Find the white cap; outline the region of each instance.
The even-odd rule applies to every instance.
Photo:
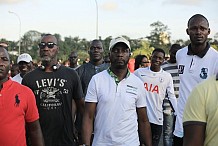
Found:
[[[22,53],[24,54],[19,55],[17,59],[17,64],[21,61],[27,62],[28,63],[32,61],[32,57],[28,54],[26,53]]]
[[[109,50],[111,50],[116,44],[121,42],[126,44],[131,51],[131,49],[129,41],[124,38],[120,36],[120,37],[115,38],[110,41]]]

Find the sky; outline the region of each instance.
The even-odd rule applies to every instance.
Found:
[[[209,37],[213,38],[218,31],[218,1],[216,0],[0,0],[0,38],[6,38],[7,40],[16,41],[19,39],[19,34],[22,36],[31,29],[43,33],[49,33],[53,34],[56,33],[60,34],[62,38],[71,36],[72,37],[86,38],[88,40],[95,39],[98,35],[103,39],[109,36],[116,37],[121,35],[125,35],[133,39],[149,36],[152,29],[149,24],[159,21],[168,26],[169,30],[171,33],[171,40],[181,39],[185,40],[189,39],[188,35],[186,34],[187,22],[191,16],[198,13],[204,15],[209,20],[211,32]],[[20,18],[21,26],[21,33],[19,33],[19,21],[18,17]],[[9,11],[13,12],[15,13],[9,13]]]

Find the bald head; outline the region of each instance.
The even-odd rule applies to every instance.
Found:
[[[188,20],[188,24],[187,24],[189,28],[191,22],[196,19],[200,19],[198,18],[202,19],[206,19],[205,20],[207,23],[209,28],[209,23],[206,17],[200,14],[196,14],[194,15]]]
[[[50,34],[46,34],[42,36],[41,41],[41,42],[46,38],[48,37],[53,39],[53,42],[57,44],[58,46],[58,41],[56,37],[54,35]]]
[[[7,57],[10,63],[10,59],[9,54],[6,48],[2,46],[0,46],[0,52],[6,55],[4,56]]]
[[[10,60],[8,52],[4,47],[0,47],[0,71],[1,69],[0,77],[0,81],[1,83],[7,81],[8,79],[8,74],[10,67]]]

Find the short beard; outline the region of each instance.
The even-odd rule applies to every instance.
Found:
[[[42,63],[45,67],[48,63],[49,65],[49,61],[50,63],[52,59],[49,57],[50,58],[44,57],[42,58],[41,59]]]

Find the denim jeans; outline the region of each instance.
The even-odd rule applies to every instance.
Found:
[[[163,142],[164,146],[172,146],[173,144],[173,134],[175,122],[175,116],[173,114],[169,115],[170,114],[164,114],[163,129]]]
[[[173,134],[175,123],[175,117],[173,111],[169,102],[169,99],[168,102],[165,98],[163,106],[163,142],[164,146],[172,146],[173,144]]]
[[[150,123],[152,134],[152,145],[154,146],[158,146],[162,132],[162,125],[158,125],[151,123]]]

